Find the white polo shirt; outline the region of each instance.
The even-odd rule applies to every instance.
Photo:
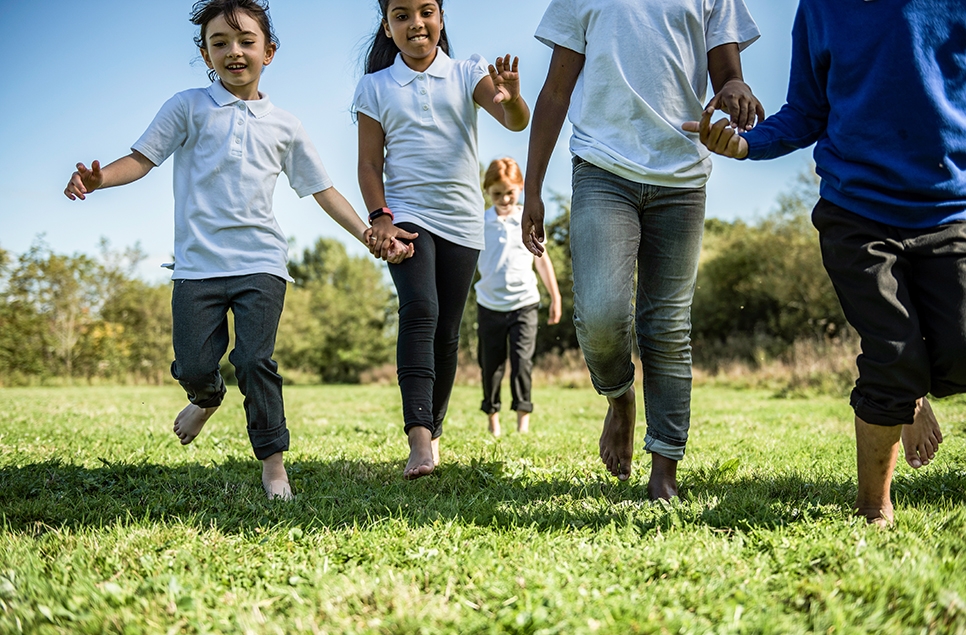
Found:
[[[534,257],[521,240],[523,207],[518,205],[509,215],[501,218],[493,207],[486,210],[484,217],[485,248],[480,255],[478,266],[481,277],[474,287],[477,295],[477,301],[481,306],[494,311],[508,312],[539,303],[540,295],[534,270]]]
[[[174,153],[175,242],[175,263],[173,279],[200,279],[260,273],[269,273],[291,281],[286,268],[288,244],[273,214],[273,194],[279,173],[284,172],[300,198],[333,186],[315,149],[298,119],[289,113],[273,106],[267,96],[251,101],[239,100],[217,81],[205,89],[192,89],[176,94],[166,102],[141,138],[131,147],[158,166]]]
[[[574,90],[568,115],[574,129],[569,148],[576,155],[601,168],[634,182],[673,187],[702,187],[712,171],[708,150],[696,140],[698,135],[681,131],[682,122],[699,119],[707,100],[708,72],[707,51],[725,43],[738,43],[741,51],[759,37],[758,29],[742,0],[662,0],[657,2],[634,0],[552,0],[534,36],[549,47],[558,45],[587,56]]]
[[[377,72],[364,75],[357,87],[353,101],[353,111],[365,114],[380,123],[385,134],[386,151],[384,169],[385,199],[397,222],[411,222],[451,242],[475,249],[483,249],[483,219],[484,203],[481,190],[477,137],[478,107],[473,97],[476,86],[488,73],[486,61],[476,54],[468,60],[453,60],[438,48],[435,60],[425,72],[418,72],[408,67],[399,54],[392,66]]]

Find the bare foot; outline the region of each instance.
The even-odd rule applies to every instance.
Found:
[[[488,415],[488,429],[491,434],[495,437],[501,436],[502,432],[499,417],[499,413],[493,413]]]
[[[608,397],[609,408],[605,419],[602,433],[599,442],[599,451],[601,459],[610,473],[623,481],[628,479],[632,471],[632,464],[635,426],[636,422],[636,404],[634,387],[630,387],[622,396],[615,398]]]
[[[517,432],[521,434],[525,434],[529,432],[529,426],[530,412],[518,411],[517,426]]]
[[[269,500],[290,500],[294,499],[294,495],[291,489],[287,474],[284,465],[282,451],[270,456],[262,461],[263,465],[262,480],[264,490]]]
[[[190,403],[176,417],[173,428],[174,432],[179,438],[182,445],[190,444],[200,433],[207,421],[219,407],[202,408]]]
[[[440,438],[439,437],[432,439],[431,443],[432,447],[433,458],[434,466],[438,466],[440,463]]]
[[[676,469],[679,462],[652,452],[652,464],[648,488],[648,495],[650,500],[669,500],[678,496],[678,491],[676,477]]]
[[[865,508],[857,507],[855,511],[857,515],[865,518],[868,524],[876,526],[880,528],[889,528],[894,522],[894,510],[891,504],[886,508]]]
[[[901,438],[906,461],[912,468],[917,469],[930,463],[943,439],[939,424],[927,399],[923,397],[917,400],[914,422],[910,425],[902,426]]]
[[[420,426],[411,429],[408,434],[410,449],[410,455],[403,475],[406,480],[414,480],[432,473],[436,465],[434,460],[433,443],[430,430]]]

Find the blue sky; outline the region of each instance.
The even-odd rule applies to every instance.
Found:
[[[57,253],[96,253],[99,237],[107,237],[116,248],[139,244],[149,256],[140,273],[152,282],[167,277],[157,266],[171,256],[173,236],[173,207],[170,160],[140,181],[124,187],[96,192],[85,201],[70,202],[62,193],[76,162],[98,159],[105,163],[126,154],[165,100],[178,91],[207,84],[206,70],[192,42],[196,29],[187,20],[192,0],[89,0],[85,2],[0,0],[0,38],[17,61],[6,66],[2,94],[6,114],[0,119],[0,172],[8,185],[0,190],[0,247],[15,253],[25,252],[40,233]],[[361,70],[361,58],[378,19],[376,0],[274,0],[270,7],[281,47],[260,85],[276,105],[297,115],[314,141],[335,184],[361,214],[366,213],[356,180],[356,130],[348,111]],[[547,4],[546,0],[449,0],[444,4],[448,32],[457,58],[479,53],[489,60],[507,52],[521,56],[522,93],[532,106],[542,85],[551,52],[532,37]],[[801,152],[777,161],[756,163],[718,159],[709,185],[708,215],[725,219],[760,217],[773,209],[777,195],[788,188],[797,173],[809,166],[810,152]],[[769,114],[782,106],[787,85],[791,27],[797,0],[745,0],[763,34],[742,56],[745,76]],[[275,212],[284,231],[303,249],[321,236],[338,237],[355,253],[366,253],[310,199],[298,199],[282,176],[275,195]],[[511,155],[524,164],[528,133],[508,133],[481,111],[480,161]],[[558,142],[548,173],[547,190],[569,194],[568,126]]]

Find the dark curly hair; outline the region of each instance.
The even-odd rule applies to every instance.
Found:
[[[388,20],[388,8],[391,0],[379,0],[380,13],[382,17],[374,33],[366,58],[365,74],[373,73],[391,66],[400,51],[391,37],[386,37],[383,26]],[[449,42],[444,23],[440,33],[438,45],[447,55],[451,55]],[[440,10],[443,11],[443,0],[435,0]]]
[[[237,15],[238,10],[248,14],[258,22],[267,40],[277,49],[280,45],[279,41],[274,32],[267,0],[200,0],[193,5],[190,20],[194,24],[200,27],[199,34],[194,38],[194,42],[199,49],[206,48],[206,33],[207,25],[214,19],[220,15],[224,15],[229,26],[236,30],[241,30]],[[213,69],[209,69],[208,74],[210,80],[214,82],[217,78],[217,74]]]

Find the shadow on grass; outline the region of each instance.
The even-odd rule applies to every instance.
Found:
[[[93,469],[56,460],[0,469],[0,514],[6,529],[39,535],[58,528],[104,527],[120,523],[169,522],[204,528],[215,525],[223,532],[244,532],[267,526],[286,525],[321,528],[368,527],[391,518],[416,526],[452,521],[480,526],[527,527],[550,531],[632,525],[642,534],[684,526],[704,525],[716,529],[772,528],[823,516],[848,516],[855,493],[853,481],[785,474],[771,477],[738,477],[727,470],[709,468],[693,470],[682,475],[683,502],[667,505],[647,502],[643,480],[629,484],[578,475],[554,479],[528,473],[521,467],[493,461],[443,465],[432,475],[411,483],[401,480],[401,462],[323,461],[297,461],[289,464],[289,474],[298,497],[293,503],[268,502],[261,490],[257,462],[234,459],[210,465],[107,464]],[[898,478],[893,491],[902,504],[917,507],[966,503],[966,474],[959,470],[936,471]]]

